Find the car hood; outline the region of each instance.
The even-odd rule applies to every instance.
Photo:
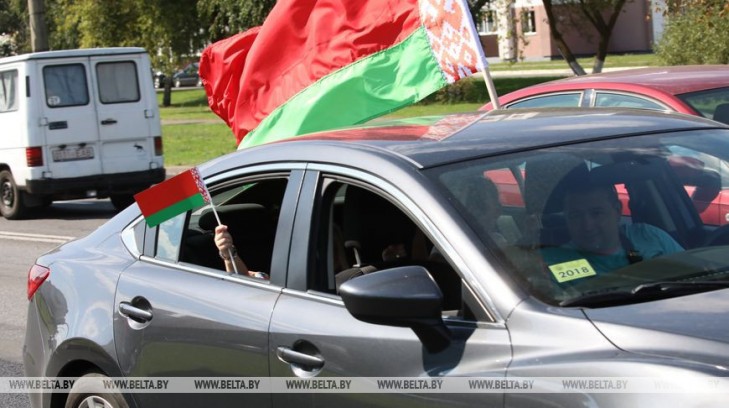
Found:
[[[584,313],[605,336],[618,347],[626,351],[684,359],[729,368],[729,288],[704,293],[631,305],[594,309],[585,309]]]

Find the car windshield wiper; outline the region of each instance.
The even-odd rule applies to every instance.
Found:
[[[633,303],[637,301],[645,301],[696,293],[711,290],[725,288],[729,288],[729,281],[687,281],[677,282],[667,281],[665,282],[656,282],[640,284],[629,291],[621,291],[593,293],[589,293],[569,299],[563,300],[558,304],[563,307],[580,306],[596,307],[605,306],[612,306]]]
[[[674,281],[656,282],[641,284],[632,289],[631,293],[635,295],[644,292],[661,292],[663,293],[680,291],[679,292],[695,293],[707,290],[725,288],[729,288],[729,281],[720,280],[722,281],[682,281],[678,282]]]

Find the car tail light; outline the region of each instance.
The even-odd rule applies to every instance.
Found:
[[[26,162],[28,167],[34,167],[43,166],[43,154],[42,149],[39,145],[35,147],[26,147]]]
[[[35,264],[30,269],[28,273],[27,292],[28,300],[30,300],[43,282],[45,281],[50,274],[50,269],[41,265]]]
[[[163,146],[162,137],[158,136],[154,138],[154,148],[155,156],[162,156],[163,154]]]

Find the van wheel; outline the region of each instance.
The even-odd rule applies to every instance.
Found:
[[[123,210],[133,203],[135,202],[133,195],[125,194],[117,194],[113,195],[110,195],[110,200],[115,209],[119,211]]]
[[[7,219],[19,219],[23,217],[26,212],[26,208],[23,202],[23,194],[17,187],[12,176],[11,172],[7,170],[0,171],[0,213]]]
[[[96,373],[90,373],[79,378],[74,384],[70,391],[65,404],[65,408],[130,408],[121,394],[114,392],[99,392],[103,387],[103,380],[110,380],[107,376]]]

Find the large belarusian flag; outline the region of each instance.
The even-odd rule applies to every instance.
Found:
[[[192,168],[139,193],[134,196],[147,224],[153,227],[184,212],[200,207],[210,202],[210,196],[197,168]]]
[[[312,132],[362,123],[418,101],[446,85],[486,68],[486,59],[465,0],[279,0],[263,25],[211,45],[202,54],[199,71],[205,87],[211,109],[231,127],[241,148]]]

